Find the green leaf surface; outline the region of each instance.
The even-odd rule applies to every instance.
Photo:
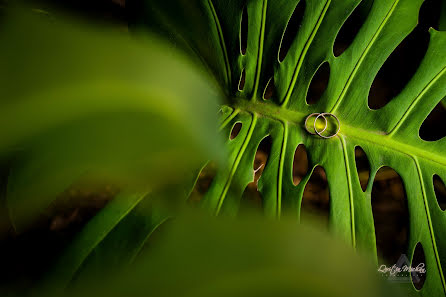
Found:
[[[11,218],[17,229],[22,230],[61,193],[78,180],[104,180],[128,188],[135,187],[154,188],[164,185],[165,180],[182,182],[183,175],[209,158],[221,155],[221,148],[216,126],[219,96],[215,83],[203,69],[197,67],[182,55],[155,37],[149,36],[143,41],[136,41],[128,33],[121,30],[76,22],[60,16],[35,12],[17,12],[8,10],[8,17],[1,26],[0,38],[0,152],[3,157],[15,156],[8,185],[8,204]]]
[[[299,0],[177,0],[171,1],[145,1],[145,6],[137,8],[141,19],[138,23],[162,29],[178,44],[185,44],[196,53],[215,74],[229,95],[231,103],[224,110],[221,127],[226,138],[237,121],[244,125],[235,140],[226,139],[229,156],[214,180],[202,203],[216,214],[237,215],[242,195],[249,182],[253,181],[253,160],[260,141],[267,136],[272,136],[271,153],[258,185],[263,201],[264,213],[270,217],[277,218],[286,214],[299,219],[303,192],[312,169],[298,186],[293,185],[292,175],[294,151],[299,144],[304,144],[308,151],[311,168],[321,165],[326,172],[330,190],[330,230],[358,249],[372,254],[377,262],[375,231],[371,202],[372,185],[377,171],[384,166],[392,167],[402,178],[407,195],[410,222],[408,248],[403,252],[411,259],[417,242],[422,243],[428,268],[427,279],[421,291],[416,291],[410,283],[404,285],[408,295],[429,296],[445,296],[446,251],[445,214],[440,208],[435,197],[432,178],[435,173],[446,181],[446,139],[431,142],[423,141],[418,134],[424,120],[446,94],[446,33],[431,29],[429,47],[416,73],[400,94],[379,110],[371,110],[368,106],[369,90],[376,75],[391,53],[415,27],[422,0],[375,0],[368,16],[351,45],[338,58],[333,55],[333,45],[339,30],[361,0],[307,0],[303,21],[284,61],[278,62],[280,42],[288,22]],[[311,135],[303,128],[305,119],[309,114],[327,112],[335,114],[340,120],[340,132],[335,138],[325,139]],[[323,62],[328,62],[331,70],[327,89],[316,104],[308,105],[305,98],[315,72]],[[366,192],[362,191],[355,165],[354,150],[358,145],[364,150],[369,160],[371,169],[370,179]],[[240,53],[240,25],[244,6],[248,8],[248,44],[245,56]],[[272,76],[276,92],[270,100],[263,100],[262,94]],[[238,89],[239,78],[245,70],[245,85],[243,91]],[[209,57],[209,51],[215,49],[215,54]],[[205,29],[203,23],[209,24]]]

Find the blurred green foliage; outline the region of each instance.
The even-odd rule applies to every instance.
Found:
[[[86,277],[71,284],[69,296],[222,296],[306,296],[310,297],[363,296],[399,296],[396,291],[380,280],[372,263],[360,257],[349,247],[317,229],[286,220],[280,222],[266,221],[262,218],[249,216],[238,220],[221,217],[209,217],[197,212],[186,212],[170,221],[163,231],[155,236],[157,240],[146,246],[136,261],[124,269],[114,269],[105,264],[106,268],[87,271]]]
[[[184,176],[209,158],[223,156],[217,131],[217,113],[220,96],[216,86],[206,73],[156,38],[148,36],[146,41],[136,41],[127,33],[116,29],[90,25],[29,9],[21,12],[11,11],[0,33],[0,152],[4,158],[15,156],[8,184],[8,203],[12,219],[17,229],[30,222],[34,216],[47,207],[56,196],[79,179],[108,181],[126,188],[153,188],[168,183],[184,182]]]

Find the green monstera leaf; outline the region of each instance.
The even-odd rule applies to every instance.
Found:
[[[430,296],[444,295],[446,288],[444,276],[446,264],[445,215],[439,206],[434,193],[433,176],[437,175],[446,181],[446,139],[429,142],[422,140],[419,135],[420,126],[433,109],[446,95],[446,33],[431,29],[428,49],[416,73],[400,94],[379,110],[372,110],[368,104],[369,90],[376,75],[391,53],[415,27],[422,0],[382,0],[368,1],[371,7],[366,19],[350,46],[337,58],[333,52],[333,45],[342,26],[361,0],[306,0],[302,22],[285,57],[279,55],[283,37],[292,14],[302,0],[178,0],[174,1],[146,1],[141,5],[127,4],[138,16],[133,28],[152,28],[167,36],[178,46],[198,56],[218,78],[229,99],[229,103],[223,107],[221,126],[224,135],[229,136],[232,128],[237,122],[243,125],[235,139],[226,139],[229,156],[220,168],[202,202],[204,206],[216,214],[237,215],[241,198],[248,184],[253,181],[253,162],[259,143],[269,135],[272,140],[271,153],[257,187],[262,196],[264,212],[268,217],[277,218],[286,214],[299,218],[303,193],[314,168],[321,165],[326,173],[330,190],[330,209],[329,224],[332,231],[359,250],[376,254],[375,228],[371,204],[372,185],[377,172],[383,166],[391,167],[401,176],[406,191],[410,225],[407,254],[411,258],[418,243],[423,247],[428,268],[427,279],[421,291],[415,291],[411,283],[406,286],[409,293]],[[326,62],[330,65],[330,77],[327,88],[318,102],[312,105],[307,104],[306,95],[313,77],[321,65]],[[303,143],[308,151],[311,170],[297,187],[292,183],[293,158],[296,148]],[[329,140],[310,133],[313,120],[309,121],[311,127],[304,127],[306,118],[313,113],[331,113],[339,119],[339,125],[329,116],[326,135],[340,129],[339,133]],[[371,173],[367,189],[362,191],[355,163],[355,149],[358,145],[364,150],[370,163]],[[274,95],[266,101],[263,97],[271,80],[275,83]]]

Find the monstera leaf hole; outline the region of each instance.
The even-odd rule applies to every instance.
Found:
[[[307,104],[312,105],[317,103],[322,96],[326,89],[328,85],[330,76],[330,66],[328,62],[324,62],[319,68],[313,78],[311,82],[307,93],[306,100]]]
[[[293,163],[293,183],[295,186],[299,185],[302,180],[308,173],[309,165],[307,152],[304,144],[300,144],[296,149],[294,156]]]
[[[440,102],[433,110],[425,120],[420,128],[419,134],[422,139],[426,141],[436,141],[441,139],[446,136],[446,130],[444,127],[446,116],[446,109],[444,103]],[[446,98],[442,100],[445,101]]]
[[[261,175],[267,163],[268,158],[271,152],[272,143],[272,139],[271,136],[266,136],[260,143],[255,155],[255,158],[253,167],[255,174],[255,182],[257,182]]]
[[[317,166],[314,170],[308,182],[305,187],[302,200],[301,207],[301,215],[300,220],[301,222],[314,223],[315,219],[324,227],[328,228],[329,224],[330,206],[330,198],[329,187],[327,179],[326,173],[323,167]]]
[[[209,162],[201,171],[194,186],[188,199],[188,202],[192,205],[198,205],[211,186],[214,180],[217,173],[217,166],[215,162]]]
[[[383,107],[387,104],[402,91],[418,69],[427,51],[430,38],[429,31],[429,27],[438,28],[440,8],[440,0],[426,0],[422,5],[419,14],[419,22],[417,26],[392,53],[381,68],[374,80],[369,93],[369,99],[368,103],[370,108],[375,110]]]
[[[433,180],[434,189],[437,200],[439,206],[443,211],[446,210],[446,189],[445,185],[443,181],[438,175],[434,175]]]
[[[245,6],[242,13],[240,27],[240,53],[243,55],[245,55],[247,50],[248,40],[248,16],[247,7]]]
[[[419,24],[424,24],[427,29],[431,27],[437,30],[440,30],[440,20],[441,14],[444,9],[445,1],[443,0],[425,0],[421,8],[419,16]]]
[[[274,94],[275,88],[274,81],[274,77],[272,77],[268,82],[268,83],[265,89],[263,94],[263,98],[264,100],[268,100],[271,99]]]
[[[361,187],[364,192],[366,191],[368,185],[370,174],[370,163],[365,152],[364,151],[361,147],[357,146],[355,149],[355,159],[357,171],[359,178]]]
[[[242,124],[241,122],[236,122],[238,123],[235,123],[231,131],[229,138],[231,140],[235,139],[237,137],[241,130],[243,125]]]
[[[414,286],[417,290],[421,290],[422,289],[427,277],[427,269],[425,257],[424,250],[420,242],[418,242],[415,248],[411,263],[413,263],[410,265],[414,268],[418,266],[419,265],[424,265],[424,269],[426,270],[426,273],[422,273],[412,272],[411,275],[412,282]]]
[[[264,170],[267,164],[269,156],[271,152],[272,142],[271,136],[266,136],[260,143],[257,149],[253,163],[254,179],[246,188],[242,196],[240,207],[240,214],[251,212],[261,213],[263,206],[263,200],[261,194],[258,190],[258,182],[261,177]]]
[[[241,73],[240,79],[239,80],[238,89],[239,91],[243,91],[245,86],[246,74],[246,72],[244,68]]]
[[[407,254],[409,227],[409,217],[406,192],[401,178],[398,173],[389,167],[382,167],[377,173],[374,180],[372,191],[371,200],[375,231],[377,251],[379,256],[385,261],[390,264],[395,264],[402,254]]]
[[[380,109],[386,105],[404,89],[408,82],[412,79],[427,51],[429,43],[430,37],[428,29],[434,26],[435,22],[431,17],[433,15],[430,13],[434,1],[425,1],[421,7],[419,15],[419,23],[417,26],[392,53],[381,68],[374,80],[369,93],[369,99],[368,104],[371,109]]]
[[[280,46],[279,53],[279,62],[283,62],[289,51],[291,47],[294,40],[295,40],[301,26],[305,11],[306,5],[306,0],[301,0],[297,5],[291,17],[288,22],[287,26],[284,32]]]
[[[374,0],[362,0],[352,13],[344,23],[336,37],[333,47],[333,54],[337,57],[341,55],[352,43],[366,20],[372,7]]]

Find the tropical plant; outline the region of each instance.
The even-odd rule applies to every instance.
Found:
[[[163,1],[147,1],[137,9],[140,23],[155,28],[163,28],[178,45],[198,54],[219,80],[229,99],[229,104],[225,105],[221,123],[223,134],[228,136],[236,123],[242,123],[241,131],[235,139],[225,139],[230,154],[217,174],[203,201],[204,205],[216,214],[222,213],[236,215],[242,195],[246,187],[253,179],[253,160],[260,142],[269,135],[272,140],[271,152],[258,184],[258,189],[262,196],[264,212],[268,217],[279,218],[285,213],[299,218],[303,191],[314,169],[319,165],[325,169],[330,190],[330,230],[360,250],[367,251],[376,256],[375,232],[371,204],[371,190],[376,173],[383,166],[390,166],[402,177],[407,195],[410,234],[406,253],[411,257],[417,244],[421,242],[429,269],[426,282],[420,294],[428,296],[441,296],[445,291],[446,243],[443,238],[446,217],[436,201],[432,176],[437,175],[446,180],[445,139],[430,142],[422,140],[419,135],[420,126],[432,110],[446,95],[446,33],[430,29],[429,47],[416,73],[401,93],[380,109],[374,111],[368,106],[369,91],[375,76],[391,53],[415,27],[422,0],[369,1],[351,0],[218,1],[214,0],[179,1],[174,3]],[[362,26],[351,44],[342,54],[335,56],[333,46],[339,31],[356,7],[369,7]],[[306,100],[307,91],[318,68],[327,61],[330,66],[330,78],[325,92],[317,103],[309,105]],[[305,120],[311,113],[332,113],[339,119],[339,127],[331,116],[327,121],[332,134],[339,128],[339,134],[329,139],[311,135],[312,129],[305,126]],[[293,184],[293,158],[296,148],[303,143],[308,151],[311,170],[297,186]],[[369,160],[371,172],[366,191],[362,191],[355,163],[355,149],[358,145],[364,150]],[[297,34],[285,49],[287,25],[296,8],[305,4],[305,10]],[[272,82],[275,90],[272,98],[264,99]]]
[[[203,63],[209,71],[201,76],[214,76],[228,99],[222,107],[220,126],[228,153],[226,158],[218,160],[218,171],[202,201],[202,206],[215,214],[237,215],[242,195],[254,176],[253,161],[260,142],[268,136],[272,139],[271,153],[258,183],[265,215],[275,219],[290,215],[299,221],[304,189],[316,167],[324,167],[330,190],[330,230],[359,251],[371,255],[378,262],[371,199],[373,180],[382,166],[392,167],[402,178],[407,196],[410,234],[406,253],[411,259],[418,242],[422,245],[428,269],[426,282],[421,290],[415,290],[412,284],[403,285],[409,295],[443,296],[446,291],[445,274],[446,244],[442,233],[446,218],[436,199],[433,182],[434,174],[446,181],[445,139],[430,142],[420,139],[419,130],[424,120],[446,95],[446,33],[430,29],[429,47],[417,71],[401,93],[380,109],[372,110],[368,105],[369,90],[377,73],[394,50],[415,27],[422,0],[185,0],[153,1],[128,1],[133,32],[151,30],[168,37],[175,46],[187,52],[192,59]],[[54,61],[53,71],[30,74],[29,86],[39,86],[57,76],[61,62],[87,82],[109,75],[109,62],[115,58],[122,62],[115,74],[127,84],[117,86],[119,93],[106,91],[107,96],[135,94],[150,81],[149,95],[161,84],[164,88],[151,97],[175,94],[169,106],[178,111],[172,119],[156,104],[152,106],[165,121],[136,123],[134,127],[156,127],[174,121],[169,133],[150,132],[166,141],[157,150],[193,143],[206,143],[213,153],[218,150],[207,121],[195,116],[214,112],[205,102],[214,98],[214,79],[205,79],[185,71],[174,77],[160,70],[184,67],[165,67],[164,63],[172,63],[169,58],[148,57],[144,64],[145,50],[122,45],[119,55],[106,56],[90,69],[97,69],[84,78],[86,73],[77,63],[80,57],[89,57],[79,65],[96,62],[97,56],[81,46],[81,54],[71,59],[55,56],[53,51],[47,51],[56,39],[68,49],[78,43],[60,34],[45,37],[38,34],[49,29],[32,26],[34,37],[45,45],[26,65],[36,65],[35,69],[44,69],[43,62]],[[163,182],[152,182],[141,190],[123,192],[90,221],[61,259],[54,275],[62,285],[69,283],[80,271],[100,263],[108,267],[134,259],[149,236],[171,213],[149,197],[167,197]],[[23,138],[31,139],[27,152],[13,168],[8,187],[8,199],[13,217],[28,217],[30,212],[19,207],[32,206],[43,197],[53,199],[85,170],[86,166],[114,142],[97,140],[97,131],[88,138],[75,138],[72,143],[79,143],[85,139],[95,140],[93,154],[72,146],[71,155],[54,156],[55,147],[63,147],[68,138],[53,135],[75,135],[92,127],[77,124],[69,130],[64,126],[42,135],[34,132],[54,127],[55,122],[44,122],[45,127],[39,127],[35,113],[26,112],[19,118],[30,118],[23,127],[6,116],[20,114],[20,106],[1,110],[6,127],[13,127],[10,138],[2,138],[2,148],[16,143]],[[334,54],[333,45],[341,29],[356,7],[365,11],[364,21],[351,44],[341,53]],[[330,64],[330,78],[325,92],[315,104],[307,104],[307,93],[313,78],[324,63]],[[307,148],[311,168],[297,186],[293,182],[293,161],[296,148],[302,144]],[[370,176],[365,192],[361,186],[355,163],[355,150],[359,146],[366,153],[370,167]],[[12,65],[1,75],[3,95],[17,97],[14,77],[6,79],[19,65]],[[89,90],[89,100],[77,102],[86,116],[94,115],[104,98],[94,99]],[[101,34],[82,35],[76,33],[74,40],[93,44],[96,51],[104,48]],[[148,162],[131,173],[133,177],[150,167],[148,180],[155,181],[162,164]],[[32,95],[40,107],[48,106],[46,118],[54,118],[51,105],[44,105],[49,96],[31,91],[20,96]],[[288,37],[293,13],[300,9],[304,12],[296,36]],[[14,58],[1,61],[23,61],[21,56],[14,56],[15,48],[26,48],[27,43],[4,48],[0,56]],[[116,108],[140,109],[139,99]],[[237,123],[242,123],[241,131],[231,140],[229,136]],[[23,26],[10,29],[8,36],[20,36]],[[70,168],[69,173],[56,181],[60,168]],[[107,156],[94,169],[113,162]],[[185,137],[178,137],[180,127],[188,127]],[[105,89],[99,83],[94,94],[101,94]],[[32,138],[24,133],[36,125]],[[114,116],[107,122],[119,129]],[[107,46],[131,42],[113,40]],[[42,164],[55,164],[41,173]],[[71,26],[57,32],[75,32]],[[198,145],[189,152],[197,157]],[[140,136],[129,135],[131,139],[145,139]],[[9,40],[2,39],[2,44],[14,44]],[[29,198],[34,191],[40,197]],[[35,77],[43,79],[31,84]],[[121,172],[119,166],[111,172]],[[119,246],[119,260],[115,255]],[[160,159],[165,163],[170,157]]]

